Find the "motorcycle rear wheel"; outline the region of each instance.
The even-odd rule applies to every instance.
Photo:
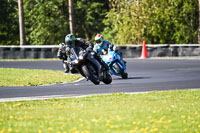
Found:
[[[127,79],[128,77],[128,73],[126,73],[123,69],[119,68],[121,67],[117,64],[114,65],[115,68],[121,76],[123,79]]]
[[[88,67],[87,65],[83,65],[82,68],[82,70],[85,76],[92,82],[96,85],[99,85],[100,83],[100,81],[97,73],[95,69],[92,65],[88,64]]]

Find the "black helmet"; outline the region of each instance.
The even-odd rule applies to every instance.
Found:
[[[75,44],[74,45],[75,40],[75,36],[72,34],[68,34],[65,38],[65,42],[68,46],[69,45],[73,47]]]

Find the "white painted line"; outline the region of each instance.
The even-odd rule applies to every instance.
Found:
[[[116,93],[103,93],[101,94],[93,94],[83,95],[77,96],[77,94],[63,95],[58,95],[42,96],[27,97],[11,98],[4,98],[0,99],[0,102],[18,101],[22,101],[35,100],[43,100],[52,99],[57,98],[55,99],[62,98],[79,98],[83,97],[96,96],[105,95],[118,94]],[[129,94],[133,95],[137,94],[141,94],[153,92],[154,91],[146,91],[142,92],[118,92],[124,94]],[[159,92],[172,91],[174,90],[159,90]],[[200,88],[198,89],[199,88],[194,88],[189,90],[199,90]],[[178,89],[181,90],[188,90],[186,89]],[[177,90],[176,88],[175,90]]]
[[[84,77],[82,78],[81,78],[73,82],[69,82],[59,83],[52,84],[40,85],[38,86],[50,86],[60,84],[69,84],[70,83],[71,84],[79,82],[85,79]]]

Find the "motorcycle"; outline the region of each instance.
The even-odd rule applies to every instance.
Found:
[[[128,73],[126,71],[126,66],[125,62],[122,58],[120,52],[118,51],[111,50],[111,48],[106,48],[108,49],[102,49],[101,53],[100,55],[104,62],[109,66],[109,70],[111,73],[111,74],[115,75],[120,76],[124,79],[127,79],[128,77]]]
[[[103,69],[99,62],[95,59],[94,54],[96,53],[92,52],[89,52],[85,50],[80,47],[75,47],[77,48],[71,48],[70,51],[71,54],[69,58],[69,63],[73,69],[77,70],[78,72],[88,80],[89,80],[95,84],[96,85],[100,84],[100,81],[102,81],[106,84],[110,84],[112,82],[112,78],[109,72],[103,71]]]

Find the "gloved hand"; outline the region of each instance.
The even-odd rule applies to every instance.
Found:
[[[60,49],[65,47],[66,46],[65,43],[61,42],[63,43],[59,43],[59,47]]]
[[[71,51],[70,50],[70,47],[66,47],[65,50],[67,52]]]
[[[87,52],[92,52],[94,50],[92,48],[88,47],[86,49]]]
[[[66,47],[65,49],[65,53],[68,57],[70,54],[70,47]]]
[[[113,45],[111,44],[110,43],[109,47],[112,52],[113,50]]]

